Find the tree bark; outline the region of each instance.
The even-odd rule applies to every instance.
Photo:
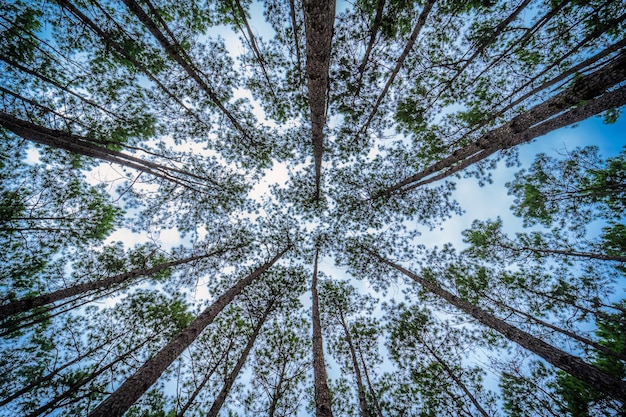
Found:
[[[60,372],[90,356],[107,345],[122,337],[124,335],[120,334],[113,338],[93,347],[83,354],[79,355],[75,358],[45,375],[30,381],[29,383],[17,391],[4,398],[0,403],[0,407],[8,404],[34,388],[52,379]]]
[[[304,18],[306,34],[306,71],[308,82],[308,93],[311,118],[312,140],[315,169],[315,199],[319,199],[321,183],[321,168],[324,145],[324,128],[326,124],[327,94],[329,86],[329,69],[335,14],[335,0],[303,0]]]
[[[423,340],[422,341],[423,345],[428,351],[443,368],[445,371],[465,394],[470,400],[475,407],[483,417],[490,417],[465,384],[454,372],[442,358]]]
[[[425,289],[437,295],[474,318],[481,323],[500,333],[507,338],[541,357],[549,363],[614,398],[622,402],[626,401],[626,382],[614,377],[574,356],[555,347],[513,326],[442,288],[433,282],[420,277],[408,270],[382,257],[372,250],[364,249],[381,262],[399,271],[419,284]]]
[[[535,317],[530,314],[510,306],[483,293],[482,296],[502,308],[509,310],[514,313],[534,322],[542,326],[550,329],[569,337],[594,348],[595,349],[606,354],[614,357],[623,361],[626,361],[626,355],[614,351],[594,341],[579,335],[568,330],[564,329]]]
[[[182,67],[185,71],[208,96],[210,99],[218,108],[230,121],[233,126],[247,139],[252,143],[254,142],[250,134],[239,122],[230,111],[226,108],[212,88],[204,78],[200,76],[200,72],[195,66],[187,53],[173,37],[170,41],[161,31],[156,24],[135,0],[123,0],[128,9],[133,13],[158,41],[169,56]],[[171,34],[171,32],[167,26],[163,28]]]
[[[242,247],[245,245],[239,245],[233,248],[220,249],[203,255],[199,255],[173,261],[162,263],[150,268],[140,268],[127,272],[115,275],[99,280],[75,285],[71,287],[55,291],[51,293],[40,295],[35,297],[18,300],[4,305],[0,305],[0,321],[8,317],[8,316],[16,314],[59,301],[69,297],[104,289],[109,289],[123,284],[141,276],[150,276],[169,268],[222,254],[227,251]]]
[[[346,340],[348,344],[354,369],[360,408],[361,410],[361,417],[369,417],[369,413],[367,405],[366,397],[359,365],[354,344],[347,324],[344,317],[343,312],[339,309],[341,324],[346,336]]]
[[[434,180],[425,178],[437,173],[436,179],[441,179],[469,165],[468,161],[474,163],[485,158],[499,150],[506,149],[529,141],[556,129],[578,122],[606,110],[624,105],[626,101],[625,86],[609,92],[607,90],[626,79],[626,53],[622,53],[617,60],[594,72],[582,77],[567,89],[529,110],[515,117],[509,122],[487,133],[474,142],[453,152],[450,156],[444,158],[421,171],[391,186],[377,194],[374,199],[390,195],[401,190],[409,190]]]
[[[368,386],[369,391],[376,409],[378,417],[383,417],[382,409],[379,402],[368,372],[367,368],[366,363],[361,350],[359,350],[359,354],[363,368],[366,379]]]
[[[231,372],[226,378],[222,388],[207,414],[207,417],[217,417],[234,383],[245,363],[249,354],[253,347],[262,327],[273,308],[274,304],[273,300],[270,300],[267,307],[255,327],[251,336],[248,341],[235,366]]]
[[[208,307],[190,324],[183,330],[169,341],[167,345],[150,359],[114,392],[95,409],[90,413],[88,417],[120,417],[157,381],[160,376],[175,359],[179,357],[208,325],[212,323],[216,316],[246,287],[278,261],[291,247],[291,244],[277,254],[273,259],[254,270],[251,274],[240,280],[216,300],[212,305]]]
[[[327,377],[324,356],[318,295],[317,289],[319,248],[316,248],[314,268],[311,290],[312,295],[313,349],[313,356],[315,401],[316,417],[333,417],[332,413],[330,393],[327,383]]]
[[[425,24],[427,18],[436,0],[427,0],[418,19],[418,20],[402,53],[398,59],[394,68],[382,91],[378,97],[366,121],[357,133],[356,138],[366,133],[379,108],[395,79],[416,41],[418,36]]]
[[[195,187],[203,186],[214,188],[220,187],[214,180],[187,172],[174,167],[169,167],[98,145],[98,140],[40,126],[24,120],[19,119],[5,112],[0,112],[0,125],[26,140],[78,154],[128,167],[158,177],[196,192],[202,192]]]

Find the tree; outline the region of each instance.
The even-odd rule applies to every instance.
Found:
[[[299,414],[304,407],[318,415],[511,414],[596,413],[601,407],[620,413],[624,401],[623,348],[607,340],[620,335],[626,307],[620,303],[625,259],[624,151],[571,147],[560,157],[549,156],[547,134],[577,124],[609,131],[626,103],[626,14],[620,0],[512,0],[374,0],[336,1],[169,0],[7,0],[0,4],[0,349],[0,401],[5,415],[125,415],[129,416]],[[492,186],[491,180],[525,158],[522,148],[536,154],[536,160],[507,183],[523,231],[501,211],[496,219],[479,218],[461,235],[448,230],[464,214],[467,183]],[[500,378],[499,402],[481,387],[481,376]],[[423,232],[429,229],[448,244],[436,248]],[[603,117],[606,127],[586,119]],[[496,199],[472,205],[496,205]],[[485,364],[476,358],[499,358]]]

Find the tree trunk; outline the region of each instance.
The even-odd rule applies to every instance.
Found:
[[[196,83],[208,96],[210,99],[229,120],[232,124],[244,137],[253,142],[249,133],[239,122],[230,111],[226,108],[212,88],[204,78],[200,76],[200,71],[196,68],[188,54],[172,36],[170,40],[163,34],[156,24],[135,0],[122,0],[128,9],[133,13],[158,41],[171,59],[178,63]],[[167,26],[163,24],[165,30],[171,34],[171,32]]]
[[[357,138],[366,133],[388,91],[391,86],[414,45],[421,30],[424,26],[427,18],[436,0],[427,0],[418,19],[418,20],[402,53],[398,59],[394,68],[382,91],[378,97],[366,121],[359,131],[356,135]]]
[[[315,168],[315,181],[316,185],[315,198],[319,200],[321,183],[321,168],[324,144],[324,128],[326,123],[327,93],[329,86],[329,69],[335,14],[335,0],[303,0],[304,18],[306,34],[306,72],[308,80],[308,93],[311,116],[312,140]]]
[[[120,417],[152,386],[171,363],[179,357],[208,325],[212,323],[217,314],[225,308],[240,292],[274,264],[286,252],[292,247],[290,245],[277,254],[273,259],[256,269],[246,277],[239,281],[216,300],[212,305],[208,307],[188,326],[170,340],[166,346],[150,359],[102,403],[90,413],[88,417]]]
[[[369,417],[369,413],[367,405],[365,392],[364,388],[360,369],[357,358],[356,352],[349,329],[344,317],[343,313],[340,309],[339,313],[340,315],[341,324],[344,330],[351,355],[357,386],[358,395],[361,412],[361,417]]]
[[[608,348],[594,341],[552,324],[544,321],[525,312],[505,304],[483,293],[480,295],[502,308],[509,310],[514,313],[545,327],[555,331],[578,341],[594,348],[599,351],[616,358],[620,360],[626,361],[626,355],[620,354],[619,352],[615,352]]]
[[[61,7],[66,9],[101,38],[106,44],[131,63],[137,69],[145,75],[161,89],[167,96],[184,109],[186,113],[193,117],[196,121],[205,126],[211,128],[208,124],[204,121],[186,105],[183,102],[178,96],[169,89],[144,65],[138,61],[123,47],[114,40],[93,21],[67,0],[55,0]],[[122,31],[123,27],[117,27]]]
[[[117,151],[98,145],[99,141],[91,138],[76,135],[63,131],[51,129],[16,118],[8,113],[0,112],[0,125],[26,140],[78,154],[132,168],[166,180],[196,192],[202,192],[194,187],[202,186],[214,189],[221,186],[210,178],[200,176],[172,167],[166,166]]]
[[[424,279],[404,268],[382,257],[375,252],[365,249],[383,263],[399,271],[419,284],[425,289],[437,295],[456,307],[473,317],[481,323],[500,333],[507,338],[541,357],[549,363],[588,384],[598,390],[622,402],[626,401],[626,382],[616,378],[574,356],[554,347],[543,341],[513,326],[442,288],[433,282]]]
[[[443,368],[445,371],[465,394],[476,408],[481,415],[485,417],[490,417],[465,384],[454,372],[443,359],[438,356],[434,349],[432,349],[423,339],[422,341],[423,345],[428,351]]]
[[[409,184],[418,183],[410,189],[433,180],[423,180],[427,177],[440,172],[435,178],[440,179],[460,170],[455,165],[464,168],[469,165],[466,161],[476,162],[502,149],[506,149],[531,140],[558,128],[572,124],[609,109],[622,106],[626,100],[623,87],[611,92],[606,93],[607,90],[626,79],[626,53],[622,53],[619,58],[602,68],[577,80],[574,84],[565,90],[531,109],[515,117],[509,122],[485,134],[474,142],[455,151],[449,156],[431,165],[420,172],[405,179],[378,193],[374,199],[389,195],[402,189],[409,189]],[[587,102],[578,107],[582,102]]]
[[[45,375],[31,381],[20,389],[7,397],[0,401],[0,407],[8,404],[34,388],[52,379],[60,372],[90,356],[107,345],[122,337],[124,335],[120,334],[110,340],[108,340],[90,349],[85,353],[78,356],[72,360],[57,368]]]
[[[206,373],[201,382],[187,400],[181,409],[177,412],[176,417],[183,417],[185,413],[193,403],[201,391],[208,382],[221,363],[224,359],[226,355],[226,351],[224,351],[221,356],[216,362],[214,366]],[[230,343],[227,349],[228,351],[231,347]]]
[[[270,300],[268,305],[255,327],[251,336],[249,339],[234,368],[224,381],[224,385],[211,407],[206,417],[217,417],[236,379],[244,365],[250,352],[251,351],[263,325],[273,308],[274,304],[273,300]]]
[[[363,368],[366,379],[368,386],[369,391],[376,409],[378,417],[383,417],[382,409],[380,405],[375,391],[368,372],[365,360],[360,349],[359,354]]]
[[[189,257],[184,259],[163,263],[150,268],[141,268],[115,275],[99,280],[75,285],[71,287],[55,291],[51,293],[41,295],[31,298],[22,299],[0,306],[0,321],[8,317],[8,316],[20,313],[62,300],[66,298],[82,294],[99,290],[108,289],[121,285],[141,276],[150,276],[169,268],[222,254],[228,250],[240,248],[245,245],[240,245],[233,248],[221,249],[207,254]]]
[[[333,417],[332,413],[330,393],[327,383],[327,377],[325,365],[321,327],[317,286],[318,264],[319,249],[316,248],[314,268],[311,290],[312,294],[313,349],[313,356],[315,400],[316,417]]]

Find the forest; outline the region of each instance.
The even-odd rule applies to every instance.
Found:
[[[358,417],[433,416],[554,417],[621,416],[626,415],[626,125],[619,115],[626,102],[626,3],[620,0],[188,0],[4,0],[0,2],[0,416],[178,417],[187,416],[351,416]]]

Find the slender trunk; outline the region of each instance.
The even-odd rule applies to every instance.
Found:
[[[74,296],[96,291],[109,289],[123,284],[142,276],[150,276],[170,268],[180,265],[189,263],[222,254],[226,251],[242,247],[244,245],[240,245],[233,248],[220,249],[203,255],[194,256],[179,260],[162,263],[150,268],[140,268],[127,272],[115,275],[96,281],[84,283],[31,298],[22,299],[4,305],[0,305],[0,321],[9,316],[30,310]]]
[[[227,353],[230,349],[232,345],[232,338],[231,342],[223,352],[219,359],[216,361],[214,366],[206,373],[201,382],[196,388],[181,409],[177,412],[176,417],[183,417],[185,413],[193,403],[199,394],[206,385],[219,366],[226,357]]]
[[[316,417],[333,417],[332,413],[330,393],[327,383],[327,377],[324,356],[318,295],[317,289],[319,248],[316,248],[314,268],[311,287],[312,297],[313,347],[314,384],[315,394],[315,403]]]
[[[208,82],[199,74],[201,73],[193,63],[191,58],[172,35],[168,27],[163,24],[165,30],[170,34],[171,40],[168,40],[164,33],[159,29],[157,25],[135,0],[123,0],[128,9],[133,13],[158,41],[171,59],[178,63],[205,93],[224,115],[229,119],[231,123],[244,137],[253,142],[248,131],[243,127],[230,111],[226,108]],[[154,10],[154,6],[148,5]]]
[[[244,9],[241,4],[240,0],[234,0],[235,5],[233,7],[235,14],[234,18],[237,22],[237,13],[243,22],[247,32],[248,36],[248,43],[254,54],[258,63],[259,63],[268,87],[273,98],[277,100],[273,87],[273,84],[269,77],[268,73],[265,66],[265,61],[258,47],[255,36],[250,26]],[[243,34],[243,30],[240,26],[240,29]]]
[[[528,6],[531,0],[524,0],[508,17],[497,25],[490,37],[486,41],[482,42],[478,48],[474,52],[471,57],[466,60],[462,66],[451,79],[445,82],[445,86],[443,90],[452,86],[452,85],[461,74],[487,47],[493,43],[496,39],[512,21],[516,19],[519,14]]]
[[[166,180],[196,192],[202,192],[193,187],[204,186],[214,189],[220,187],[214,180],[187,172],[174,167],[169,167],[97,145],[98,140],[40,126],[27,121],[16,118],[9,114],[0,111],[0,125],[27,140],[82,155],[132,168]]]
[[[581,105],[518,134],[513,134],[507,137],[503,137],[491,147],[484,149],[469,157],[458,162],[453,162],[441,173],[412,183],[397,191],[403,193],[427,184],[440,180],[460,171],[473,164],[485,159],[498,151],[513,147],[530,141],[560,128],[579,122],[610,109],[618,108],[626,104],[626,87],[621,87],[616,90],[607,93],[596,99],[591,100]],[[384,195],[388,190],[378,195]]]
[[[563,255],[569,257],[576,257],[609,261],[626,262],[626,256],[610,255],[600,253],[584,252],[573,251],[554,249],[534,248],[525,246],[519,247],[515,247],[504,244],[500,244],[504,248],[516,252],[531,252],[537,254],[546,254]]]
[[[620,401],[626,401],[626,382],[614,377],[574,356],[555,347],[513,326],[442,288],[433,282],[422,278],[408,270],[382,257],[375,252],[365,249],[383,263],[399,271],[419,284],[425,289],[437,295],[474,318],[481,323],[500,333],[508,339],[533,352],[554,366],[568,373],[600,391],[606,392],[610,396]]]
[[[138,399],[151,387],[174,360],[179,357],[208,325],[212,323],[217,314],[225,308],[240,292],[274,264],[286,252],[292,247],[289,245],[271,260],[258,268],[246,277],[239,281],[222,295],[210,306],[205,309],[196,319],[177,335],[164,347],[150,359],[114,392],[95,409],[90,413],[88,417],[121,417],[132,405]]]
[[[378,97],[366,121],[359,131],[356,135],[357,138],[366,133],[378,110],[381,104],[398,74],[416,41],[418,36],[425,24],[427,18],[436,0],[427,0],[407,43],[402,53],[398,59],[394,68],[382,91]]]
[[[482,416],[486,417],[490,417],[465,384],[455,373],[441,357],[424,341],[422,341],[424,346],[428,351],[443,368],[445,371],[465,394],[470,400],[475,407]]]
[[[113,118],[118,120],[122,118],[101,105],[72,90],[53,79],[42,74],[38,73],[31,69],[30,69],[16,61],[0,53],[0,60],[5,62],[11,66],[25,73],[40,79],[66,93],[71,95],[88,104],[100,110]]]
[[[626,53],[622,53],[619,59],[594,72],[581,78],[567,89],[529,110],[515,117],[509,122],[487,133],[474,142],[455,151],[449,156],[431,165],[420,172],[409,177],[378,193],[374,199],[386,196],[403,189],[410,189],[434,180],[425,178],[440,172],[436,178],[440,179],[468,166],[467,161],[476,162],[483,159],[499,150],[506,149],[531,140],[558,128],[580,121],[609,109],[622,106],[626,100],[625,86],[609,92],[604,92],[626,79]],[[586,103],[578,106],[582,102]]]
[[[298,75],[299,73],[298,79],[301,80],[302,78],[302,72],[301,55],[300,48],[298,40],[298,35],[296,14],[295,1],[293,0],[289,0],[290,8],[290,14],[293,31],[294,43],[295,50],[298,70]]]
[[[83,360],[102,348],[118,339],[124,335],[120,334],[110,340],[108,340],[90,349],[83,354],[81,354],[72,360],[57,368],[44,376],[42,376],[32,381],[17,391],[0,401],[0,407],[8,404],[34,388],[52,379],[62,371],[75,364]]]
[[[278,401],[282,395],[282,385],[284,382],[287,362],[283,360],[280,373],[278,381],[274,389],[271,399],[270,405],[268,409],[268,417],[274,417],[278,403]]]
[[[378,417],[383,417],[382,409],[378,401],[378,399],[372,383],[369,374],[366,363],[364,359],[363,354],[359,348],[359,354],[363,368],[366,379],[368,386],[369,391],[376,409]]]
[[[86,300],[77,305],[73,305],[63,310],[54,312],[54,314],[47,315],[47,313],[55,308],[49,307],[43,308],[35,313],[22,318],[12,318],[1,323],[0,324],[0,328],[7,330],[0,332],[0,338],[25,328],[32,326],[39,323],[45,322],[55,317],[93,301],[94,300]],[[102,294],[98,294],[98,298],[103,298],[116,292],[118,290],[114,290]],[[60,307],[81,299],[81,297],[79,297],[74,300],[65,302],[60,305]],[[26,320],[32,320],[25,323]]]
[[[385,7],[386,0],[378,0],[376,12],[372,25],[370,29],[370,35],[366,50],[360,65],[358,69],[359,73],[357,80],[357,84],[356,89],[354,96],[356,97],[359,95],[362,83],[362,79],[373,48],[383,15],[384,5]]]
[[[122,355],[118,357],[107,365],[99,369],[95,372],[86,377],[81,378],[76,382],[66,391],[56,396],[47,403],[28,414],[27,417],[37,417],[51,409],[55,408],[58,403],[63,400],[68,398],[87,384],[95,379],[100,375],[112,368],[118,363],[122,362],[132,355],[134,353],[144,346],[154,338],[154,336],[147,339]]]
[[[270,300],[266,309],[256,325],[250,338],[249,339],[234,368],[225,380],[222,389],[215,400],[206,416],[208,417],[217,417],[234,383],[245,363],[249,354],[253,347],[262,327],[274,306],[273,300]]]
[[[349,348],[353,365],[357,387],[359,401],[361,412],[361,417],[369,417],[369,414],[367,405],[365,392],[364,388],[360,369],[357,358],[356,352],[350,332],[342,311],[339,311],[340,316],[341,324],[344,331]]]
[[[336,6],[334,0],[303,0],[304,18],[306,34],[306,71],[308,82],[308,89],[309,105],[311,114],[312,141],[315,169],[315,199],[319,199],[321,183],[321,168],[324,144],[324,128],[326,124],[327,94],[329,86],[329,68]]]
[[[594,341],[567,330],[544,321],[527,313],[505,304],[483,293],[482,296],[502,308],[506,309],[527,319],[533,321],[542,326],[550,329],[569,337],[594,348],[597,350],[621,360],[626,361],[626,355],[621,354],[610,349]]]
[[[108,46],[114,50],[157,85],[166,95],[176,103],[198,122],[210,128],[211,127],[195,113],[174,93],[163,84],[145,65],[141,63],[134,57],[123,47],[113,39],[93,21],[67,0],[54,0],[62,7],[69,11],[80,21],[88,27],[104,41]],[[123,28],[118,25],[114,22],[122,32]]]

